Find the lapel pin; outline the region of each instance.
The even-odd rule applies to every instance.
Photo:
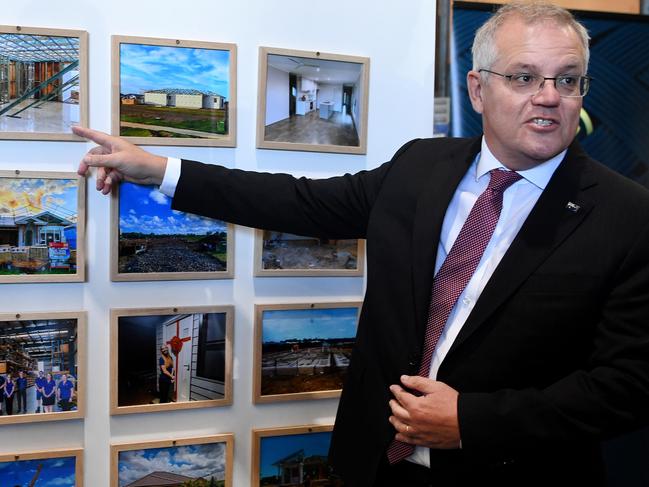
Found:
[[[572,212],[575,213],[580,209],[580,206],[572,202],[568,202],[566,205],[566,209],[567,209]]]

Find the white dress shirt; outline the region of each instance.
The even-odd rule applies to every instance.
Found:
[[[429,377],[435,380],[441,364],[472,310],[481,293],[560,163],[568,151],[564,151],[553,158],[525,171],[518,171],[522,178],[507,189],[503,195],[503,207],[493,234],[474,273],[450,314],[432,357]],[[451,248],[478,197],[487,187],[490,178],[488,174],[492,169],[506,169],[490,151],[483,136],[481,149],[457,188],[446,211],[439,242],[434,272],[437,273]],[[180,159],[168,158],[166,171],[160,189],[163,194],[173,197],[180,176],[181,166]],[[407,460],[429,467],[429,448],[417,447]]]

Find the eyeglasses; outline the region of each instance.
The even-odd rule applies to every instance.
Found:
[[[508,83],[511,89],[516,93],[523,95],[536,95],[542,90],[547,80],[554,81],[555,88],[561,97],[583,97],[588,93],[590,82],[592,78],[587,76],[567,75],[562,75],[554,77],[545,77],[530,73],[503,74],[486,69],[481,69],[477,72],[485,72],[503,77]]]

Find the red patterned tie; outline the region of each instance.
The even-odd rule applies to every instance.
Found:
[[[494,169],[490,171],[490,180],[487,188],[477,199],[447,256],[434,279],[422,357],[418,375],[424,377],[429,377],[432,356],[453,307],[474,273],[497,224],[503,204],[503,192],[522,177],[515,172]],[[387,451],[388,460],[392,465],[411,455],[414,450],[413,445],[393,440]]]

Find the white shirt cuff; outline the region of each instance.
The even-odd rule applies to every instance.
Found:
[[[181,159],[169,157],[167,160],[166,170],[161,184],[158,190],[165,195],[173,198],[181,173]]]

